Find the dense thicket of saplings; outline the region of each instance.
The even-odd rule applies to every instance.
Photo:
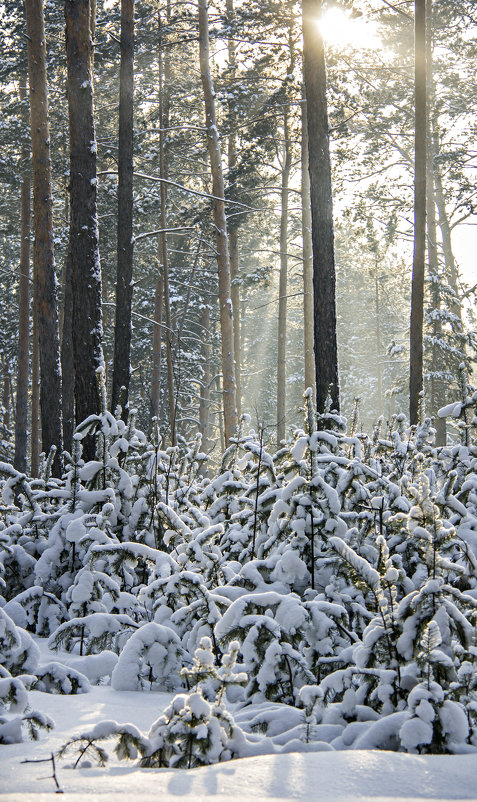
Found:
[[[177,694],[146,735],[131,725],[103,722],[63,747],[105,761],[107,754],[100,741],[113,738],[119,757],[140,757],[143,766],[190,766],[269,751],[360,748],[379,748],[436,753],[477,751],[477,641],[477,489],[476,394],[468,386],[462,399],[440,411],[455,421],[455,443],[438,449],[434,444],[434,429],[429,418],[411,429],[401,415],[388,422],[379,421],[371,435],[346,431],[346,421],[331,413],[317,424],[309,392],[305,397],[305,427],[274,454],[245,419],[216,471],[211,470],[199,442],[164,448],[157,428],[150,442],[136,427],[134,412],[126,423],[105,411],[79,425],[63,479],[50,478],[51,455],[45,460],[40,479],[31,479],[2,462],[0,470],[3,479],[0,542],[0,743],[11,743],[51,722],[28,707],[28,691],[36,689],[51,693],[84,693],[92,683],[110,683],[117,690],[168,691]],[[59,659],[41,663],[37,637],[48,638]],[[82,460],[82,439],[96,437],[96,460]]]

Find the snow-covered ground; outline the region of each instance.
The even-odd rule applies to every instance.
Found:
[[[350,802],[354,800],[372,800],[376,802],[401,802],[405,800],[477,800],[477,755],[441,756],[418,756],[380,751],[349,751],[337,752],[297,753],[268,755],[237,760],[197,769],[139,769],[134,761],[118,763],[113,756],[106,768],[93,767],[73,770],[71,758],[57,762],[57,775],[64,793],[76,802],[112,802],[120,796],[141,802],[201,801],[213,799],[219,802],[246,802],[250,800],[309,800],[315,802]],[[108,719],[132,723],[146,732],[171,698],[169,694],[114,691],[110,686],[94,687],[86,694],[69,696],[30,692],[30,706],[52,716],[56,728],[36,742],[0,746],[0,799],[10,802],[40,802],[53,799],[55,786],[51,777],[51,764],[22,763],[25,759],[34,760],[48,757],[72,735],[92,728],[97,722]]]

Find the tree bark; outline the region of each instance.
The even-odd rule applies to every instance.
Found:
[[[426,59],[426,0],[415,0],[415,40],[414,45],[415,57],[415,145],[414,180],[414,241],[411,304],[410,335],[410,419],[411,425],[417,425],[419,417],[420,395],[423,388],[423,323],[426,217],[426,179],[427,161],[426,156],[427,112]]]
[[[30,154],[30,147],[25,143],[22,148],[21,161],[22,167],[21,206],[21,242],[19,272],[19,318],[18,341],[18,359],[15,412],[15,440],[14,467],[19,471],[25,474],[27,467],[28,400],[29,364],[30,287],[30,241],[31,207]],[[20,98],[26,110],[27,90],[22,86],[20,90]]]
[[[287,290],[288,268],[288,188],[292,157],[289,136],[288,107],[284,115],[283,136],[284,140],[281,179],[281,205],[280,228],[280,262],[279,285],[278,320],[278,347],[277,370],[277,442],[279,443],[286,438],[286,350],[287,328]]]
[[[73,354],[75,381],[75,411],[77,424],[92,414],[99,414],[101,410],[97,371],[104,368],[102,348],[101,279],[96,208],[97,192],[96,159],[96,146],[93,113],[93,98],[91,64],[92,49],[90,37],[91,12],[89,0],[65,0],[68,101],[70,145],[70,221],[69,254],[72,272],[72,288]],[[84,459],[94,459],[95,449],[93,438],[84,438]]]
[[[445,404],[445,398],[446,382],[439,378],[444,369],[439,351],[438,342],[442,337],[442,321],[439,313],[441,306],[436,224],[435,205],[432,162],[428,156],[427,193],[427,248],[429,272],[429,276],[431,283],[431,300],[433,314],[431,328],[432,334],[431,357],[430,406],[430,412],[434,417],[434,424],[436,428],[436,446],[446,446],[446,420],[437,415],[438,409]]]
[[[210,345],[210,310],[207,303],[203,303],[201,311],[201,353],[203,374],[200,387],[199,416],[199,430],[202,436],[202,450],[207,454],[211,446],[209,434],[210,432],[210,393],[211,373],[210,354],[211,350]]]
[[[32,477],[37,477],[39,473],[40,435],[40,366],[37,303],[36,293],[34,290],[33,295],[32,356],[32,376],[31,380],[32,384],[31,407],[31,471]],[[36,288],[36,267],[34,263],[33,270],[33,287]]]
[[[8,430],[10,421],[11,407],[10,401],[11,397],[11,379],[10,368],[8,363],[8,359],[4,356],[3,363],[3,389],[2,396],[3,418],[3,424],[6,430]]]
[[[241,333],[239,263],[238,229],[236,225],[229,228],[229,247],[231,282],[231,294],[234,328],[234,350],[236,393],[237,417],[241,417]],[[231,130],[228,137],[228,166],[229,174],[235,170],[237,163],[237,139],[234,127],[235,118],[233,100],[229,105],[229,113]],[[237,63],[234,37],[228,37],[227,41],[228,55],[228,64],[232,81],[235,79]],[[227,24],[231,26],[234,20],[234,0],[226,0]]]
[[[159,268],[159,274],[156,279],[155,289],[154,310],[153,344],[152,357],[151,400],[150,398],[151,410],[151,418],[155,418],[159,421],[160,413],[160,397],[161,375],[161,356],[162,334],[163,285],[163,280],[162,273]],[[158,255],[158,265],[160,264]]]
[[[231,437],[235,435],[237,427],[236,392],[234,355],[234,327],[231,294],[231,278],[224,196],[224,184],[221,160],[221,154],[216,119],[214,92],[209,63],[209,41],[207,0],[198,0],[199,20],[199,40],[200,66],[205,108],[207,135],[207,143],[212,174],[213,216],[216,234],[220,323],[221,332],[222,374],[225,443],[227,447]]]
[[[131,370],[132,307],[133,279],[133,121],[134,99],[134,0],[121,0],[120,77],[118,172],[118,204],[116,304],[112,396],[112,409],[115,410],[121,398],[124,404],[122,411],[123,420],[127,420],[129,389]]]
[[[168,195],[166,182],[162,181],[160,185],[160,226],[162,230],[158,237],[158,252],[162,281],[165,326],[164,327],[164,334],[166,357],[167,391],[168,399],[168,413],[171,445],[176,445],[176,402],[173,355],[173,343],[174,335],[170,304],[169,281],[169,264],[168,243],[166,230],[167,226],[167,205]],[[170,61],[168,49],[164,48],[162,39],[163,33],[161,20],[159,16],[160,43],[159,54],[159,106],[160,124],[159,147],[159,160],[160,176],[166,180],[168,176],[168,162],[165,144],[165,132],[169,125],[169,103]],[[170,9],[168,4],[167,11],[167,19],[170,15]]]
[[[63,304],[60,310],[60,347],[62,382],[62,405],[63,443],[64,449],[71,454],[74,429],[74,385],[72,313],[71,261],[69,251],[67,249],[63,270]],[[65,220],[69,225],[70,215],[69,192],[69,183],[68,176],[65,176],[65,187],[64,216]],[[67,148],[67,133],[65,129],[65,143]]]
[[[334,239],[329,132],[326,90],[326,68],[323,38],[317,24],[322,8],[321,0],[303,0],[304,76],[307,101],[309,161],[312,221],[314,314],[314,340],[317,412],[321,414],[327,411],[329,398],[332,409],[339,411],[339,391],[336,319]]]
[[[52,467],[53,475],[59,475],[61,471],[62,437],[61,408],[61,381],[59,351],[59,340],[54,252],[51,173],[46,64],[46,47],[42,0],[25,0],[26,22],[28,41],[28,64],[30,95],[30,110],[33,180],[34,248],[34,262],[36,266],[36,282],[35,287],[37,308],[40,364],[40,395],[42,448],[47,453],[53,445],[58,449]]]
[[[383,392],[382,369],[383,349],[381,323],[381,305],[379,289],[379,263],[377,253],[375,259],[374,282],[375,280],[375,306],[376,328],[376,363],[377,385],[378,406],[377,411],[380,418],[383,414]]]
[[[302,110],[301,170],[302,214],[302,231],[303,281],[304,300],[303,305],[304,327],[304,355],[305,389],[310,388],[315,389],[315,372],[313,342],[313,262],[312,231],[310,185],[308,145],[307,110],[305,97],[303,97]]]
[[[440,150],[438,129],[436,120],[433,120],[432,131],[432,158],[434,167],[433,171],[434,185],[434,195],[438,213],[438,225],[441,233],[446,275],[454,294],[454,301],[450,309],[455,316],[457,323],[457,330],[462,332],[464,329],[462,318],[462,308],[459,299],[459,282],[458,270],[453,251],[451,229],[447,212],[440,170],[436,160]]]
[[[446,446],[446,419],[437,415],[438,409],[445,404],[445,391],[446,383],[440,377],[441,372],[444,367],[438,344],[442,337],[442,320],[440,314],[441,303],[439,269],[437,242],[437,229],[434,178],[434,158],[432,136],[432,119],[434,115],[435,99],[432,66],[433,62],[432,7],[432,0],[426,0],[426,73],[428,114],[426,122],[427,130],[427,140],[426,163],[427,167],[426,186],[426,198],[427,252],[429,277],[431,285],[431,301],[433,315],[431,325],[432,338],[431,351],[430,411],[434,418],[434,423],[436,430],[436,446]]]
[[[63,441],[65,450],[71,453],[74,428],[74,377],[72,311],[73,307],[72,288],[72,266],[70,253],[67,251],[65,270],[63,306],[63,322],[61,342],[62,393],[63,421]]]

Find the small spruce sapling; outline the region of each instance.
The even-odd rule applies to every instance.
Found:
[[[195,766],[211,764],[234,757],[245,737],[236,724],[232,716],[225,708],[223,702],[226,689],[231,686],[244,684],[247,676],[242,673],[235,673],[234,668],[239,649],[238,642],[231,643],[221,669],[215,667],[211,640],[205,636],[196,650],[192,666],[182,670],[189,686],[195,688],[193,692],[176,696],[160,718],[153,724],[148,735],[152,751],[142,759],[142,765],[149,767],[191,768]],[[204,698],[204,686],[208,689],[209,701]],[[217,689],[214,695],[213,686]]]

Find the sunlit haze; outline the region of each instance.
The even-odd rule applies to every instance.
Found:
[[[325,41],[332,45],[340,47],[349,46],[371,49],[377,49],[382,47],[382,43],[377,33],[377,25],[373,22],[360,17],[351,17],[349,13],[344,10],[337,8],[331,8],[325,12],[319,24],[320,29]]]

